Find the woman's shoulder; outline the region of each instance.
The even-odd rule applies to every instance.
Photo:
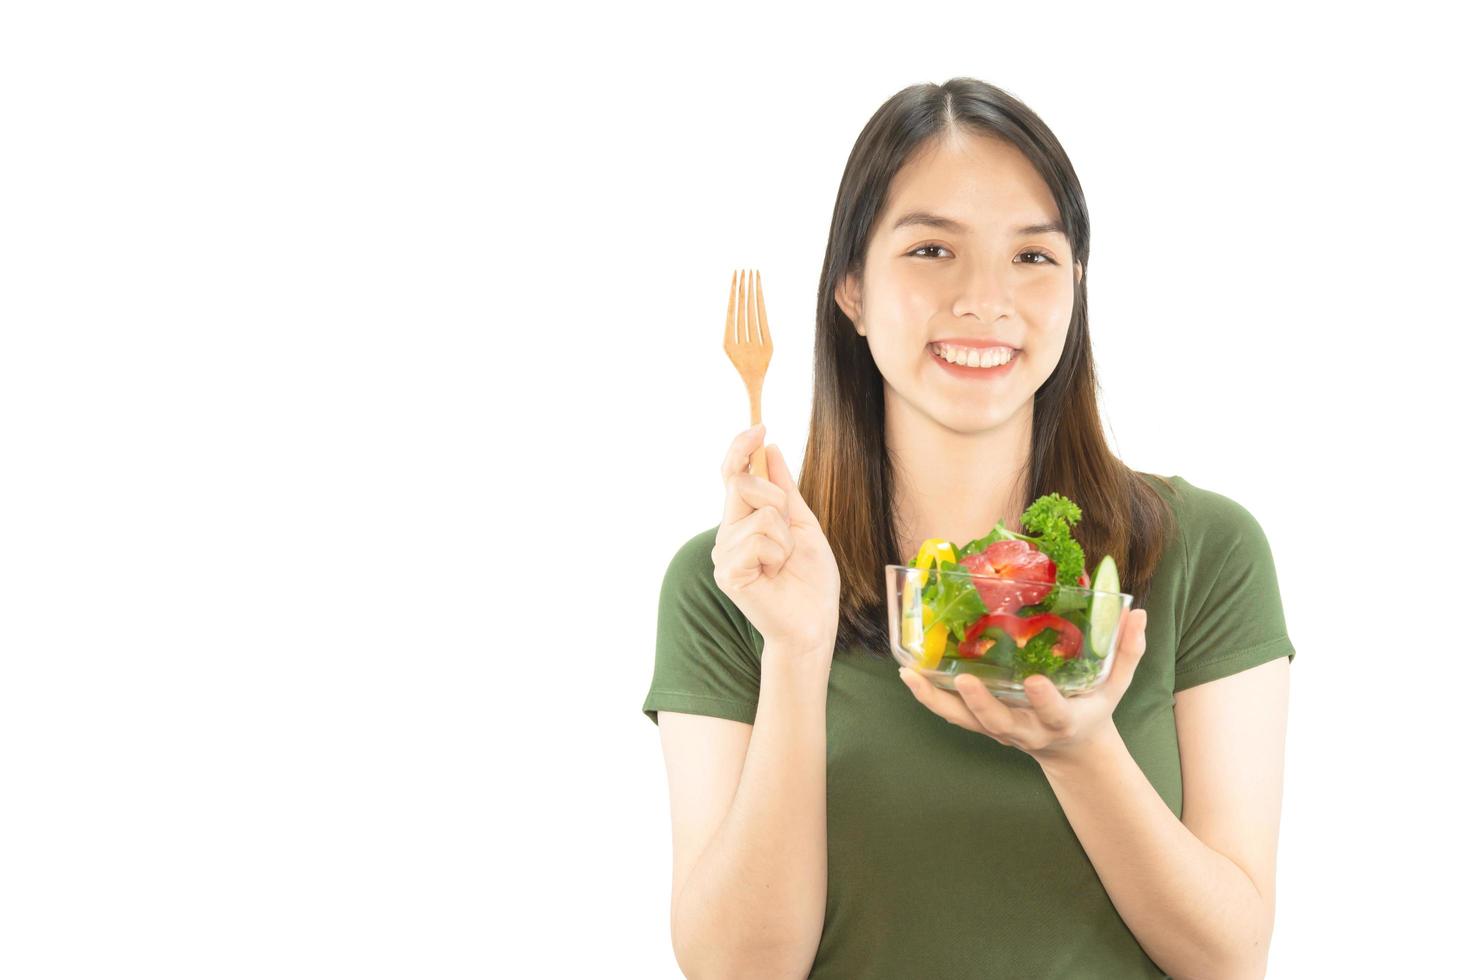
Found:
[[[642,710],[655,722],[659,710],[711,715],[748,723],[753,721],[758,697],[762,643],[757,632],[714,580],[713,548],[718,526],[694,533],[672,548],[658,601],[654,675]]]
[[[1191,550],[1205,546],[1210,548],[1246,540],[1263,540],[1263,530],[1253,513],[1237,499],[1221,491],[1197,485],[1178,475],[1165,477],[1144,472],[1144,477],[1159,488],[1163,499],[1170,503],[1184,538]]]
[[[747,636],[755,633],[745,616],[717,583],[714,576],[713,552],[720,524],[693,534],[676,547],[668,563],[662,586],[664,601],[676,608],[685,608],[707,614],[716,614],[734,624]]]
[[[712,555],[720,525],[699,531],[687,538],[674,549],[669,562],[668,571],[669,577],[700,580],[712,585],[714,567]]]

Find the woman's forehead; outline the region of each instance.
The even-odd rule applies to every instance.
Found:
[[[954,148],[941,143],[909,159],[893,178],[877,231],[890,233],[905,228],[924,225],[956,235],[997,228],[1018,233],[1040,233],[1044,226],[1060,221],[1050,190],[1036,170],[1018,150],[1001,141],[990,139],[979,142],[997,145],[980,148]]]

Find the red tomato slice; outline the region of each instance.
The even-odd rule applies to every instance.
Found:
[[[980,553],[966,556],[959,561],[974,575],[973,585],[990,613],[1013,613],[1023,606],[1035,604],[1044,599],[1052,589],[1056,579],[1056,565],[1050,557],[1022,540],[1002,539],[991,544]]]

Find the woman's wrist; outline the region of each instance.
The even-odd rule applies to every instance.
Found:
[[[765,644],[761,657],[763,669],[784,666],[797,670],[819,668],[824,671],[829,671],[834,650],[835,637],[818,636],[813,638],[773,640]]]

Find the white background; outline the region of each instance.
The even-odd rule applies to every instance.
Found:
[[[858,131],[884,99],[909,84],[969,74],[1007,88],[1048,121],[1080,173],[1092,217],[1091,322],[1113,448],[1134,468],[1184,477],[1245,504],[1269,534],[1296,647],[1271,978],[1414,974],[1458,964],[1461,814],[1444,796],[1459,776],[1462,522],[1463,202],[1458,38],[1423,5],[1398,4],[1368,20],[1329,7],[1280,9],[948,4],[897,6],[558,9],[501,20],[485,4],[11,4],[0,22],[0,927],[0,973],[8,977],[678,976],[670,948],[667,789],[656,729],[639,711],[651,673],[658,585],[676,547],[721,517],[720,459],[747,419],[743,388],[719,347],[731,270],[760,268],[777,349],[763,393],[768,436],[798,462],[807,430],[816,281],[840,173]]]

